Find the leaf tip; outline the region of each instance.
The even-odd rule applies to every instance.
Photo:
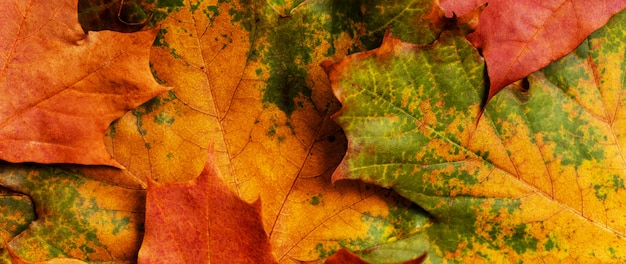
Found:
[[[334,68],[334,66],[337,62],[333,60],[325,60],[321,62],[320,65],[326,73],[328,75],[331,73]]]
[[[332,184],[336,184],[334,183],[340,180],[349,179],[345,174],[342,169],[344,163],[346,158],[344,156],[344,161],[342,161],[342,162],[333,173],[331,177],[331,180]]]
[[[351,252],[347,249],[346,248],[342,248],[327,259],[324,263],[325,264],[366,264],[369,262],[367,262],[357,255]]]

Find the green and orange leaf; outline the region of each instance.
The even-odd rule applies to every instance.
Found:
[[[77,262],[76,258],[91,262],[136,262],[142,232],[145,186],[149,186],[146,231],[140,262],[170,262],[211,258],[212,262],[274,261],[270,248],[279,263],[365,260],[374,263],[407,263],[486,260],[494,262],[524,260],[564,261],[594,257],[604,261],[623,260],[622,208],[624,160],[619,156],[623,140],[621,105],[623,83],[623,26],[611,25],[608,37],[597,33],[572,55],[530,77],[531,92],[508,89],[494,98],[475,127],[484,93],[484,61],[460,34],[442,30],[447,22],[436,1],[372,1],[152,0],[120,1],[80,0],[84,29],[134,31],[145,24],[158,26],[158,35],[148,55],[154,32],[126,34],[103,32],[83,34],[74,16],[58,16],[75,7],[76,0],[59,3],[6,1],[5,24],[0,50],[7,51],[0,82],[35,84],[60,82],[65,85],[37,86],[37,91],[72,92],[82,80],[107,91],[76,90],[83,93],[101,95],[132,82],[137,89],[156,88],[123,107],[65,97],[54,110],[72,119],[77,110],[116,108],[89,136],[93,139],[75,150],[71,157],[88,158],[87,150],[95,150],[109,162],[92,162],[128,168],[83,166],[79,170],[91,180],[71,171],[33,165],[19,166],[3,164],[0,183],[11,190],[0,189],[0,237],[10,245],[1,254],[3,262],[44,263]],[[38,80],[11,79],[20,74],[63,70],[79,74],[61,55],[81,55],[64,49],[81,49],[92,44],[116,58],[138,57],[131,62],[82,56],[76,64],[96,67],[94,74],[74,82],[61,73]],[[397,38],[387,37],[379,50],[356,54],[335,65],[325,64],[343,105],[338,119],[349,135],[350,144],[330,117],[340,107],[318,62],[379,46],[388,28]],[[83,136],[84,124],[67,127],[61,137],[40,127],[25,132],[43,131],[53,144]],[[388,190],[356,181],[329,182],[332,173],[347,149],[349,153],[334,178],[359,178],[400,192],[409,201]],[[160,83],[174,88],[129,112],[125,112],[165,88]],[[56,159],[71,156],[66,151],[36,152]],[[170,238],[185,238],[197,247],[185,247]],[[215,142],[215,152],[206,159],[208,142]],[[19,115],[1,122],[32,121]],[[256,243],[258,251],[242,250],[242,246]],[[105,133],[102,127],[123,114]],[[25,52],[22,48],[43,48],[47,51]],[[62,124],[48,119],[45,128]],[[100,40],[118,37],[123,40],[113,43]],[[49,51],[59,42],[59,55]],[[110,158],[102,146],[102,134]],[[37,108],[27,105],[23,113]],[[589,233],[605,235],[590,238]]]
[[[11,260],[11,264],[86,264],[86,262],[80,260],[67,258],[55,258],[50,260],[42,261],[27,261],[18,256],[12,249],[9,245],[7,247],[5,243],[5,248],[8,252],[10,256]]]
[[[160,24],[160,33],[151,54],[151,65],[157,79],[174,88],[171,92],[163,94],[127,114],[110,127],[106,137],[110,151],[116,159],[138,177],[150,177],[161,183],[189,181],[199,175],[206,163],[206,148],[210,140],[215,142],[215,162],[226,184],[245,201],[252,202],[259,198],[263,205],[262,213],[264,229],[268,234],[278,262],[291,263],[292,259],[308,261],[327,257],[342,247],[365,249],[380,243],[423,222],[419,212],[389,195],[389,191],[355,182],[331,185],[330,175],[343,156],[346,146],[342,130],[329,119],[339,106],[333,96],[324,72],[318,65],[320,61],[378,45],[387,25],[398,24],[394,32],[424,43],[432,42],[438,35],[433,29],[440,30],[439,16],[443,16],[432,2],[396,1],[383,11],[374,3],[363,4],[363,9],[354,9],[354,5],[333,1],[279,2],[251,1],[191,1],[173,9]],[[412,11],[404,15],[406,20],[421,18],[432,22],[417,32],[402,27],[393,18],[408,7]],[[367,31],[362,31],[365,20],[362,11],[372,20]]]
[[[624,72],[626,13],[622,12],[608,22],[606,27],[594,33],[573,53],[529,77],[530,90],[506,89],[492,99],[479,123],[475,125],[481,109],[481,99],[485,90],[483,61],[476,50],[458,33],[445,31],[436,43],[424,46],[404,43],[389,35],[379,49],[350,56],[336,63],[325,63],[335,93],[344,105],[335,118],[345,130],[349,141],[348,152],[332,179],[360,179],[393,189],[426,210],[432,218],[409,238],[388,244],[390,248],[404,242],[404,247],[428,250],[427,262],[456,261],[467,263],[476,261],[497,262],[618,262],[626,260],[626,234],[623,229],[626,160],[621,153],[626,140],[624,131],[626,118]]]
[[[119,261],[135,261],[143,232],[145,197],[145,190],[128,188],[89,179],[70,171],[48,167],[31,168],[24,166],[3,164],[0,170],[0,185],[27,195],[32,199],[37,217],[24,230],[7,242],[17,257],[25,261],[36,262],[50,260],[56,258],[72,258],[94,262]],[[10,263],[11,257],[6,250],[0,250],[0,263]]]
[[[21,232],[26,229],[29,223],[35,219],[35,214],[32,202],[28,196],[23,194],[14,192],[6,188],[0,187],[0,219],[2,220],[0,223],[0,242],[5,242],[10,240]]]

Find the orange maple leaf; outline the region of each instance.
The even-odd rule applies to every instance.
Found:
[[[84,34],[77,17],[77,0],[52,1],[40,0],[26,1],[0,1],[0,59],[0,89],[3,94],[0,104],[0,159],[13,162],[100,164],[123,167],[111,158],[104,145],[103,135],[109,124],[129,110],[168,89],[158,84],[151,74],[148,62],[150,47],[155,37],[156,31],[149,31],[127,34],[106,31]]]

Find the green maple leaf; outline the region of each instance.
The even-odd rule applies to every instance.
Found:
[[[432,45],[412,45],[388,36],[379,49],[350,56],[336,63],[325,63],[335,93],[343,105],[335,120],[344,128],[349,141],[348,153],[333,176],[335,180],[345,178],[360,179],[393,189],[430,213],[431,221],[414,231],[414,236],[360,254],[365,258],[378,262],[390,259],[400,261],[412,258],[427,250],[429,262],[448,261],[466,263],[485,261],[490,263],[545,262],[616,262],[626,260],[624,218],[626,211],[622,203],[626,195],[626,159],[623,155],[626,142],[625,46],[626,13],[622,12],[593,34],[573,53],[528,77],[530,91],[509,87],[493,98],[476,126],[485,93],[484,63],[476,50],[458,33],[447,31]]]

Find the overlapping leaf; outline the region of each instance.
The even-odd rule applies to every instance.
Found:
[[[515,89],[506,89],[492,99],[477,127],[476,123],[484,90],[482,57],[458,34],[446,31],[435,44],[428,46],[411,45],[389,36],[378,50],[352,55],[337,63],[326,65],[335,93],[344,105],[336,118],[345,130],[349,141],[348,153],[333,176],[335,180],[346,178],[361,179],[394,189],[429,212],[433,219],[410,237],[361,254],[365,259],[384,260],[397,254],[398,250],[428,251],[427,262],[438,263],[443,261],[507,263],[529,262],[564,263],[623,262],[626,258],[626,234],[624,230],[626,161],[623,155],[626,125],[624,68],[626,13],[622,12],[611,20],[606,27],[593,34],[573,53],[529,77],[530,91],[525,93]]]
[[[216,161],[228,186],[246,200],[252,201],[260,197],[263,202],[263,223],[281,262],[290,263],[292,259],[311,260],[327,257],[339,248],[364,249],[376,245],[378,249],[359,252],[372,261],[391,260],[395,262],[414,259],[429,251],[435,261],[442,242],[431,245],[428,240],[436,235],[426,233],[451,222],[423,224],[429,220],[419,208],[407,206],[386,191],[357,183],[340,183],[331,187],[327,178],[341,157],[345,142],[340,130],[327,119],[338,106],[332,97],[325,78],[317,65],[322,59],[337,58],[349,53],[378,45],[383,32],[389,28],[403,40],[428,44],[437,38],[442,26],[442,11],[429,1],[391,1],[362,3],[358,1],[200,1],[145,1],[154,5],[153,15],[157,21],[164,20],[152,54],[152,68],[159,81],[177,88],[126,114],[107,131],[108,148],[117,160],[140,178],[150,177],[162,182],[188,180],[199,174],[205,163],[207,141],[216,141]],[[494,231],[488,235],[501,238],[504,244],[516,252],[533,245],[525,240],[525,230],[513,220],[498,233]],[[454,231],[461,231],[451,245],[471,236],[463,226],[441,236],[448,239]],[[466,60],[472,75],[480,73],[479,61]],[[445,214],[426,207],[437,221]],[[457,193],[466,191],[461,184],[454,182]],[[437,127],[432,119],[420,128]],[[467,132],[459,132],[463,142],[469,142]],[[469,122],[461,123],[459,127],[471,131]],[[563,247],[555,238],[549,247]],[[606,194],[600,185],[597,189],[601,198]],[[455,70],[443,67],[440,71],[447,74]],[[481,82],[473,78],[473,88],[479,87]],[[455,81],[443,77],[438,83]],[[448,98],[433,104],[438,107]],[[452,227],[464,224],[457,220]],[[527,190],[528,186],[521,184],[520,189]],[[490,155],[503,154],[494,150]],[[465,101],[475,109],[473,102]],[[506,241],[520,244],[510,245]]]
[[[383,10],[370,2],[359,10],[375,21],[389,21],[382,24],[371,23],[372,30],[363,31],[361,14],[352,12],[351,6],[325,1],[307,3],[297,8],[303,11],[291,12],[296,5],[278,3],[202,2],[161,1],[155,4],[154,16],[160,20],[169,15],[172,19],[165,21],[153,52],[154,72],[160,80],[178,88],[174,91],[163,95],[134,110],[115,123],[107,133],[108,150],[137,177],[151,176],[161,181],[183,180],[194,176],[204,162],[206,141],[233,134],[231,146],[221,145],[222,155],[218,155],[219,163],[226,172],[228,183],[243,196],[256,199],[257,194],[273,195],[276,189],[262,191],[257,185],[278,186],[280,213],[276,213],[277,206],[269,206],[266,226],[276,225],[275,244],[282,246],[280,259],[290,262],[290,258],[313,259],[327,256],[341,247],[366,248],[398,234],[407,232],[424,221],[420,212],[407,208],[387,191],[356,183],[331,186],[327,177],[342,155],[345,144],[341,131],[327,118],[336,108],[322,72],[317,65],[320,60],[329,56],[339,56],[362,47],[376,45],[387,25],[403,25],[394,21],[397,13],[409,21],[413,14],[428,14],[433,25],[424,28],[435,29],[439,25],[436,10],[431,3],[420,5],[407,1],[396,1]],[[283,53],[281,44],[292,35],[279,33],[283,30],[299,33],[303,28],[307,33],[297,41],[305,49],[292,49]],[[127,182],[126,173],[111,173],[110,169],[95,168],[89,174],[99,178],[113,176],[112,182]],[[334,15],[343,16],[331,24],[327,18],[334,7],[338,9]],[[238,141],[247,144],[246,157],[237,161],[237,157],[242,157]],[[200,75],[191,74],[196,61],[205,64],[198,67]],[[436,33],[425,32],[426,43],[436,38]],[[279,19],[278,9],[287,10],[290,16]],[[303,146],[290,153],[280,153],[299,144]],[[368,44],[360,44],[358,40],[365,32]],[[303,26],[306,17],[311,17],[312,27]],[[305,68],[293,62],[301,59],[307,60]],[[329,48],[324,52],[315,52],[320,44]],[[203,44],[198,48],[188,45],[195,41]],[[265,160],[255,160],[263,152],[267,155]],[[233,170],[241,171],[239,179],[235,179]],[[256,89],[266,90],[262,93],[247,93]],[[265,112],[259,116],[246,116],[257,112]],[[80,244],[80,238],[67,238]],[[405,29],[394,32],[416,33]],[[274,224],[289,222],[289,227]],[[354,223],[346,223],[345,219],[355,219]],[[411,5],[411,12],[405,12],[407,5]],[[257,36],[252,29],[262,29]],[[259,59],[259,52],[269,60]],[[251,160],[260,166],[246,164]],[[298,217],[293,216],[288,212],[298,212]],[[315,218],[308,217],[307,208]],[[261,171],[260,176],[248,177]],[[256,132],[247,129],[251,124]],[[279,96],[283,91],[290,96]],[[252,81],[255,86],[245,86]],[[419,40],[419,33],[412,37]],[[334,33],[327,38],[329,30]]]
[[[5,242],[11,239],[27,228],[28,224],[35,219],[35,214],[32,202],[28,196],[0,187],[0,219],[2,220],[0,223],[0,242]]]
[[[363,9],[355,9],[352,4],[334,1],[309,1],[298,4],[257,1],[190,1],[175,7],[162,22],[160,34],[153,49],[151,62],[156,77],[175,90],[156,98],[128,114],[115,123],[107,134],[107,141],[115,158],[136,175],[146,175],[160,182],[187,181],[197,176],[205,165],[207,141],[214,140],[216,162],[226,184],[246,201],[262,200],[264,226],[279,261],[289,263],[292,259],[311,260],[327,257],[340,248],[365,249],[419,226],[425,220],[419,211],[382,189],[355,183],[330,184],[330,175],[344,153],[345,139],[340,129],[328,118],[338,108],[323,72],[318,65],[321,60],[378,45],[387,25],[398,25],[395,33],[426,43],[434,40],[441,25],[433,2],[389,1],[389,9],[381,10],[376,3],[363,4]],[[431,21],[422,35],[403,27],[392,15],[402,13],[406,19],[425,17],[422,21]],[[363,32],[362,12],[373,21]]]
[[[224,184],[216,168],[213,153],[210,153],[204,170],[196,179],[183,183],[175,183],[161,184],[149,180],[146,210],[146,234],[139,255],[139,263],[276,263],[273,256],[267,235],[264,231],[260,213],[261,209],[260,200],[251,205],[243,201]]]
[[[521,79],[569,53],[573,50],[591,33],[606,23],[609,18],[626,7],[626,0],[598,0],[594,1],[580,0],[567,0],[549,1],[537,0],[515,1],[497,0],[488,1],[488,5],[480,16],[478,27],[468,38],[475,46],[481,49],[486,61],[490,82],[488,97],[490,99],[507,85]],[[454,10],[467,11],[467,3],[473,1],[445,1],[445,6]],[[477,5],[486,1],[476,1]]]
[[[140,30],[151,22],[158,21],[155,19],[151,19],[154,14],[153,10],[154,6],[152,1],[134,0],[130,1],[126,0],[78,0],[78,19],[82,27],[91,31],[110,30],[118,32],[134,32]]]
[[[145,191],[126,188],[88,179],[69,171],[48,167],[33,169],[22,166],[4,164],[0,170],[0,185],[28,195],[35,205],[36,219],[23,231],[9,241],[7,241],[17,256],[25,261],[45,261],[55,258],[65,257],[95,262],[115,261],[120,262],[136,260],[143,230]],[[1,250],[0,261],[9,264],[11,258],[6,250]]]
[[[365,264],[370,263],[365,261],[357,255],[348,251],[347,249],[343,248],[327,259],[323,264]],[[405,261],[398,264],[419,264],[423,262],[425,255],[419,257],[412,260]],[[382,263],[381,261],[376,263]],[[391,261],[393,260],[388,260]]]
[[[50,260],[42,261],[27,261],[18,256],[12,249],[10,246],[9,247],[5,247],[8,251],[11,258],[11,264],[86,264],[86,262],[80,260],[68,258],[55,258]]]
[[[469,13],[476,8],[489,2],[493,2],[494,1],[482,0],[440,0],[440,5],[445,11],[447,17],[459,16],[463,16]]]
[[[0,105],[0,159],[17,162],[100,164],[122,166],[113,160],[103,144],[102,137],[109,124],[129,110],[167,89],[158,85],[152,76],[148,64],[149,48],[156,32],[151,31],[129,34],[110,32],[93,32],[85,35],[77,19],[77,0],[55,1],[16,1],[2,1],[0,7],[2,11],[0,33],[0,85],[3,95]]]

